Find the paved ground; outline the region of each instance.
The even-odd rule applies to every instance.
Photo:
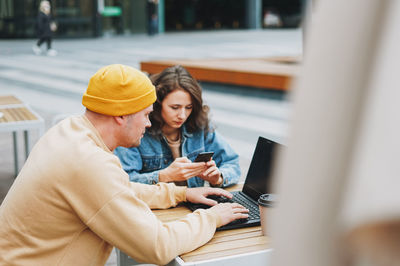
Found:
[[[65,115],[83,112],[80,101],[89,79],[100,67],[113,63],[121,63],[139,68],[139,62],[144,60],[214,58],[239,58],[296,55],[301,54],[301,30],[256,30],[242,31],[222,31],[179,33],[170,33],[153,37],[142,35],[93,39],[55,40],[54,47],[60,53],[55,57],[33,55],[31,48],[36,40],[0,40],[0,95],[14,94],[26,102],[45,119],[47,129]],[[279,142],[284,142],[288,129],[289,105],[284,94],[249,90],[234,90],[228,87],[221,89],[206,87],[204,93],[205,102],[211,106],[212,119],[218,129],[239,153],[241,157],[240,162],[244,177],[248,168],[257,138],[260,135],[268,137]],[[0,133],[0,203],[14,180],[14,173],[12,151],[12,137],[10,133]],[[20,133],[19,140],[20,160],[23,160],[22,137]],[[114,252],[107,265],[117,265]],[[36,132],[32,132],[32,146],[39,136]]]

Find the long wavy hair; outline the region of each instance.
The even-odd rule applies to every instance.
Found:
[[[151,127],[146,130],[153,136],[161,137],[162,132],[161,130],[165,124],[165,123],[161,116],[162,102],[169,93],[179,89],[189,93],[191,97],[193,108],[190,115],[184,124],[188,132],[192,133],[201,130],[209,131],[209,120],[208,115],[209,111],[209,107],[203,104],[202,95],[202,89],[198,83],[183,66],[175,65],[176,66],[169,67],[165,69],[160,73],[149,76],[152,82],[156,88],[157,98],[156,102],[153,105],[153,111],[150,115]]]

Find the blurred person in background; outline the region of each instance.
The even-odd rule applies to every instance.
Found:
[[[147,25],[148,35],[152,36],[156,34],[158,31],[158,13],[157,15],[158,9],[158,0],[147,0],[146,11],[147,9],[147,21],[148,21]]]
[[[264,27],[280,27],[282,26],[282,22],[281,18],[276,10],[271,8],[267,8],[264,13],[263,24],[264,22]]]
[[[149,115],[152,110],[156,95],[154,86],[146,75],[132,67],[116,64],[103,67],[93,75],[83,96],[82,103],[86,108],[85,114],[67,118],[48,130],[34,146],[24,166],[16,178],[0,207],[0,265],[104,265],[114,246],[136,260],[142,262],[164,265],[179,255],[190,251],[208,242],[213,236],[217,228],[237,219],[247,218],[248,210],[238,204],[225,203],[221,204],[205,197],[209,195],[219,195],[231,198],[232,194],[222,189],[206,187],[198,188],[177,187],[173,184],[148,185],[130,182],[118,159],[112,152],[118,146],[130,147],[139,145],[146,128],[150,126]],[[157,218],[150,208],[162,209],[172,207],[183,201],[215,205],[209,209],[196,211],[178,220],[165,223]]]
[[[41,46],[46,41],[47,49],[46,55],[53,56],[57,55],[57,51],[52,48],[52,40],[53,32],[57,31],[57,26],[51,15],[51,7],[49,1],[41,1],[40,4],[36,27],[37,25],[37,31],[38,39],[37,44],[32,47],[34,53],[38,55],[42,53]]]
[[[208,117],[209,107],[203,104],[201,87],[184,67],[178,65],[167,68],[163,71],[150,77],[156,89],[157,95],[157,100],[154,104],[154,111],[150,114],[151,127],[147,129],[140,146],[131,148],[119,147],[115,150],[115,154],[119,157],[124,169],[129,175],[131,181],[149,184],[155,184],[161,182],[173,182],[177,185],[182,185],[190,187],[202,187],[207,182],[212,186],[225,187],[235,184],[239,181],[241,175],[238,155],[224,139],[211,125]],[[205,166],[192,162],[200,152],[210,152],[214,152],[212,160],[208,161]]]

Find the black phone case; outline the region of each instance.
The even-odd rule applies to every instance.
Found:
[[[206,162],[210,160],[214,153],[215,152],[206,152],[202,153],[198,154],[198,155],[194,161],[195,162]]]

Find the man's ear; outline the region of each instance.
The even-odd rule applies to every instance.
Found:
[[[115,116],[113,117],[115,121],[118,125],[123,125],[124,123],[127,118],[126,116]]]

